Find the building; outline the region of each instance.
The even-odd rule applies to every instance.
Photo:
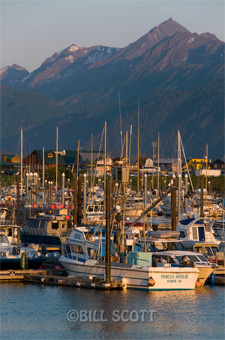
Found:
[[[11,175],[16,173],[19,171],[20,173],[21,165],[21,158],[17,155],[14,154],[12,155],[3,154],[2,157],[1,161],[0,159],[0,164],[1,172]]]
[[[38,172],[42,170],[43,164],[43,150],[34,150],[32,153],[27,156],[24,160],[24,162],[27,168],[29,167],[32,171]],[[77,165],[77,151],[71,150],[64,150],[58,152],[58,166],[61,167],[65,167],[71,169],[75,165]],[[44,153],[44,157],[45,169],[48,170],[53,168],[56,167],[56,151],[52,150],[45,150]],[[79,164],[82,166],[84,162],[80,154],[79,155]]]

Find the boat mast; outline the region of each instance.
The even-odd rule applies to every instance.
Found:
[[[106,282],[109,283],[111,282],[111,265],[110,246],[110,205],[110,185],[109,180],[108,178],[106,183],[105,181],[105,187],[106,205],[106,265],[105,269],[106,273]]]
[[[78,181],[79,171],[79,154],[80,144],[80,140],[78,140],[77,153],[77,179]]]
[[[123,147],[122,132],[122,122],[121,111],[120,96],[120,92],[118,92],[119,106],[120,122],[120,128],[121,144],[121,161],[123,157]]]
[[[23,129],[21,126],[21,175],[20,173],[21,177],[20,181],[21,183],[21,196],[22,198],[23,183]]]
[[[106,171],[107,173],[106,164],[106,155],[107,149],[106,151],[107,143],[106,145],[107,131],[107,124],[105,120],[104,132],[105,136],[104,141],[104,186],[105,198],[104,202],[105,202],[104,206],[105,204],[105,212],[106,210]]]
[[[58,178],[58,126],[56,129],[56,187],[55,185],[56,189],[56,194],[57,194]]]
[[[129,151],[129,166],[131,162],[131,145],[132,131],[132,123],[130,126],[130,136]]]
[[[206,144],[206,157],[205,155],[206,163],[206,179],[205,183],[206,193],[206,200],[207,198],[207,175],[208,161],[208,144]]]
[[[45,161],[44,150],[44,146],[43,149],[43,155],[42,159],[43,157],[42,170],[42,186],[44,189],[45,181]]]
[[[159,130],[158,133],[158,165],[157,163],[158,167],[158,171],[157,176],[158,174],[157,183],[158,196],[159,198],[159,149],[160,137]]]
[[[93,174],[93,132],[91,135],[91,190],[92,188]]]
[[[178,129],[178,222],[180,221],[181,213],[181,182],[182,178],[181,171],[181,156],[180,133]]]
[[[139,95],[138,97],[138,142],[137,140],[138,144],[138,148],[137,152],[138,150],[138,154],[137,157],[138,155],[137,166],[137,194],[139,194]]]

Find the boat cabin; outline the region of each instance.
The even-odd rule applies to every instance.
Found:
[[[20,243],[20,233],[21,227],[16,225],[0,225],[0,232],[2,236],[4,234],[7,238],[10,244],[16,244]]]

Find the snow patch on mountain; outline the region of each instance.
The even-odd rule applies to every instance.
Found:
[[[75,51],[79,50],[84,48],[78,46],[74,44],[70,46],[69,51],[72,52],[77,52]]]
[[[74,61],[74,57],[71,55],[70,55],[66,57],[65,60],[70,60],[68,61],[72,62]]]

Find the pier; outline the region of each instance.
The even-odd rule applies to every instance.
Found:
[[[83,288],[87,288],[107,290],[123,289],[125,286],[123,282],[119,280],[116,280],[112,282],[107,282],[97,277],[93,277],[93,279],[81,279],[83,278],[77,279],[72,277],[59,275],[52,275],[50,271],[44,270],[16,270],[10,269],[12,270],[5,270],[0,272],[0,283],[9,282],[19,282],[39,284],[55,285],[76,287]]]

